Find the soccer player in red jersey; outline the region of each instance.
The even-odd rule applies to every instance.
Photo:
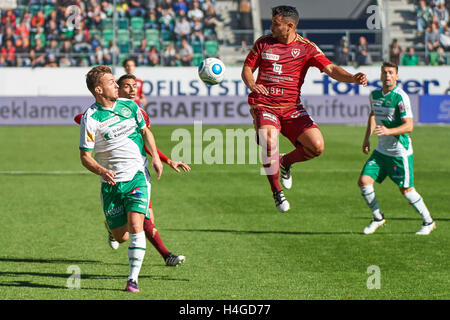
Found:
[[[143,92],[143,82],[140,78],[135,78],[137,87],[135,102],[138,104],[139,107],[143,108],[146,104],[146,98],[144,93]],[[123,64],[126,74],[133,75],[136,69],[136,62],[133,58],[129,58],[124,60]]]
[[[263,165],[270,184],[277,209],[281,212],[286,212],[291,208],[285,197],[278,179],[281,171],[281,183],[286,189],[290,189],[292,185],[290,170],[293,163],[306,161],[321,155],[324,149],[324,141],[321,131],[308,114],[300,102],[300,90],[309,67],[315,67],[337,81],[367,85],[366,75],[362,73],[350,74],[342,68],[330,62],[319,48],[312,42],[296,33],[296,29],[299,19],[299,14],[295,7],[287,6],[278,6],[272,9],[272,17],[271,34],[259,38],[254,44],[247,56],[242,71],[242,78],[246,86],[251,90],[248,99],[256,130],[258,143],[263,147],[264,161]],[[295,146],[294,150],[280,157],[277,144],[280,132]],[[259,67],[258,75],[255,82],[253,74]]]
[[[149,199],[149,211],[150,219],[144,219],[144,231],[147,238],[164,259],[167,266],[175,266],[185,261],[185,256],[172,254],[165,246],[154,224],[154,215],[151,202]],[[135,101],[137,90],[136,77],[131,74],[125,74],[118,79],[117,83],[119,86],[119,91],[118,93],[120,98],[126,98]],[[177,172],[180,172],[179,166],[185,172],[190,171],[191,168],[185,163],[171,160],[157,148],[156,149],[161,160],[161,161],[166,163]],[[112,249],[118,249],[119,243],[114,239],[105,222],[105,225],[108,231],[108,241]],[[150,128],[150,123],[148,114],[141,107],[141,112],[145,120],[147,127]],[[73,119],[79,124],[83,114],[79,114]],[[150,151],[145,147],[146,152],[150,155]]]

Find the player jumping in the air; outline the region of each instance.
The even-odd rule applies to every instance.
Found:
[[[373,219],[363,231],[364,234],[373,234],[379,227],[384,226],[386,222],[377,202],[373,185],[374,181],[381,183],[388,175],[398,186],[400,191],[407,200],[422,217],[423,221],[422,228],[415,234],[422,235],[428,235],[436,228],[436,224],[433,220],[422,198],[414,188],[413,165],[413,152],[411,140],[408,134],[413,131],[413,116],[409,97],[401,88],[397,87],[398,73],[398,65],[391,63],[384,62],[381,68],[382,89],[371,91],[370,100],[372,111],[369,116],[366,133],[363,142],[362,151],[368,155],[370,148],[370,143],[369,139],[372,133],[378,134],[378,145],[364,166],[358,181],[362,196],[373,213]]]
[[[163,258],[167,266],[177,266],[185,261],[185,256],[181,255],[176,255],[170,252],[165,246],[154,224],[154,215],[152,207],[151,200],[149,200],[149,219],[144,219],[144,230],[146,237]],[[120,77],[117,83],[119,86],[119,97],[136,101],[137,95],[137,86],[134,75],[127,74]],[[185,172],[190,171],[191,168],[185,163],[171,160],[157,148],[156,148],[161,161],[166,163],[177,172],[180,172],[179,167]],[[108,242],[111,248],[116,250],[119,246],[119,242],[113,237],[106,223],[105,223],[108,233]],[[142,109],[140,109],[148,128],[150,129],[150,122],[147,113]],[[82,114],[78,114],[74,119],[79,125]],[[151,155],[149,149],[144,146],[147,154]]]
[[[367,78],[363,73],[351,74],[340,67],[331,63],[314,43],[296,33],[296,29],[299,19],[299,15],[296,8],[288,6],[279,6],[272,9],[272,17],[271,34],[262,37],[257,40],[245,60],[242,72],[242,78],[246,86],[251,90],[248,99],[254,121],[258,142],[266,151],[267,157],[263,165],[271,187],[276,207],[281,212],[285,212],[290,209],[279,182],[279,172],[281,167],[281,183],[287,190],[292,187],[291,166],[295,163],[309,160],[320,155],[324,149],[324,140],[320,129],[307,113],[300,101],[300,90],[309,67],[314,66],[334,79],[343,82],[367,85]],[[290,140],[296,149],[287,154],[280,156],[277,146],[278,137],[280,132]],[[256,83],[253,74],[259,67]]]

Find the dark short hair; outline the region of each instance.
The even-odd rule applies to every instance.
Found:
[[[129,74],[126,74],[122,75],[117,81],[118,86],[119,84],[119,88],[121,87],[124,80],[131,79],[136,80],[136,76]]]
[[[122,65],[125,69],[126,64],[130,61],[133,61],[136,66],[137,66],[137,65],[136,61],[132,58],[128,58],[124,60]]]
[[[94,89],[99,85],[100,81],[104,74],[112,74],[111,70],[108,66],[104,65],[100,65],[95,67],[90,70],[86,76],[86,83],[89,90],[93,95],[94,93]]]
[[[280,15],[284,18],[290,19],[297,25],[299,21],[299,14],[296,8],[291,6],[282,5],[282,6],[273,7],[272,10],[272,17],[274,17]]]
[[[381,68],[390,67],[395,68],[397,73],[398,73],[398,65],[396,63],[390,62],[385,61],[385,63],[384,61]]]

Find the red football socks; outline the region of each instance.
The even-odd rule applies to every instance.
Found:
[[[147,238],[156,249],[162,256],[163,257],[165,257],[169,252],[163,243],[163,242],[157,230],[154,225],[150,219],[144,219],[144,231]]]
[[[298,145],[296,149],[287,154],[283,156],[283,165],[286,167],[290,167],[293,163],[300,162],[308,160],[309,159],[305,157],[305,153],[304,148],[302,145]]]

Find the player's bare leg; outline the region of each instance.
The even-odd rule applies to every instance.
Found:
[[[283,155],[281,159],[280,169],[281,173],[281,181],[284,187],[288,189],[292,186],[292,177],[290,171],[292,164],[309,160],[316,157],[321,155],[324,150],[324,141],[323,136],[319,128],[313,127],[303,132],[297,139],[298,143],[296,149],[287,154]]]
[[[279,130],[275,126],[267,125],[262,125],[257,131],[259,144],[263,147],[263,166],[271,188],[276,206],[277,209],[281,212],[285,212],[289,210],[290,206],[283,193],[279,180],[280,157],[278,147]]]
[[[422,216],[423,222],[420,230],[415,234],[420,235],[427,235],[431,233],[436,227],[436,223],[432,218],[421,196],[417,192],[414,187],[408,188],[404,188],[400,187],[399,189],[402,194],[416,211]]]
[[[368,226],[364,228],[363,233],[366,234],[371,234],[375,232],[378,228],[386,225],[386,222],[377,202],[375,193],[373,185],[375,181],[373,178],[367,175],[361,175],[358,181],[358,185],[360,189],[362,197],[363,197],[371,211],[373,215],[373,219]]]

